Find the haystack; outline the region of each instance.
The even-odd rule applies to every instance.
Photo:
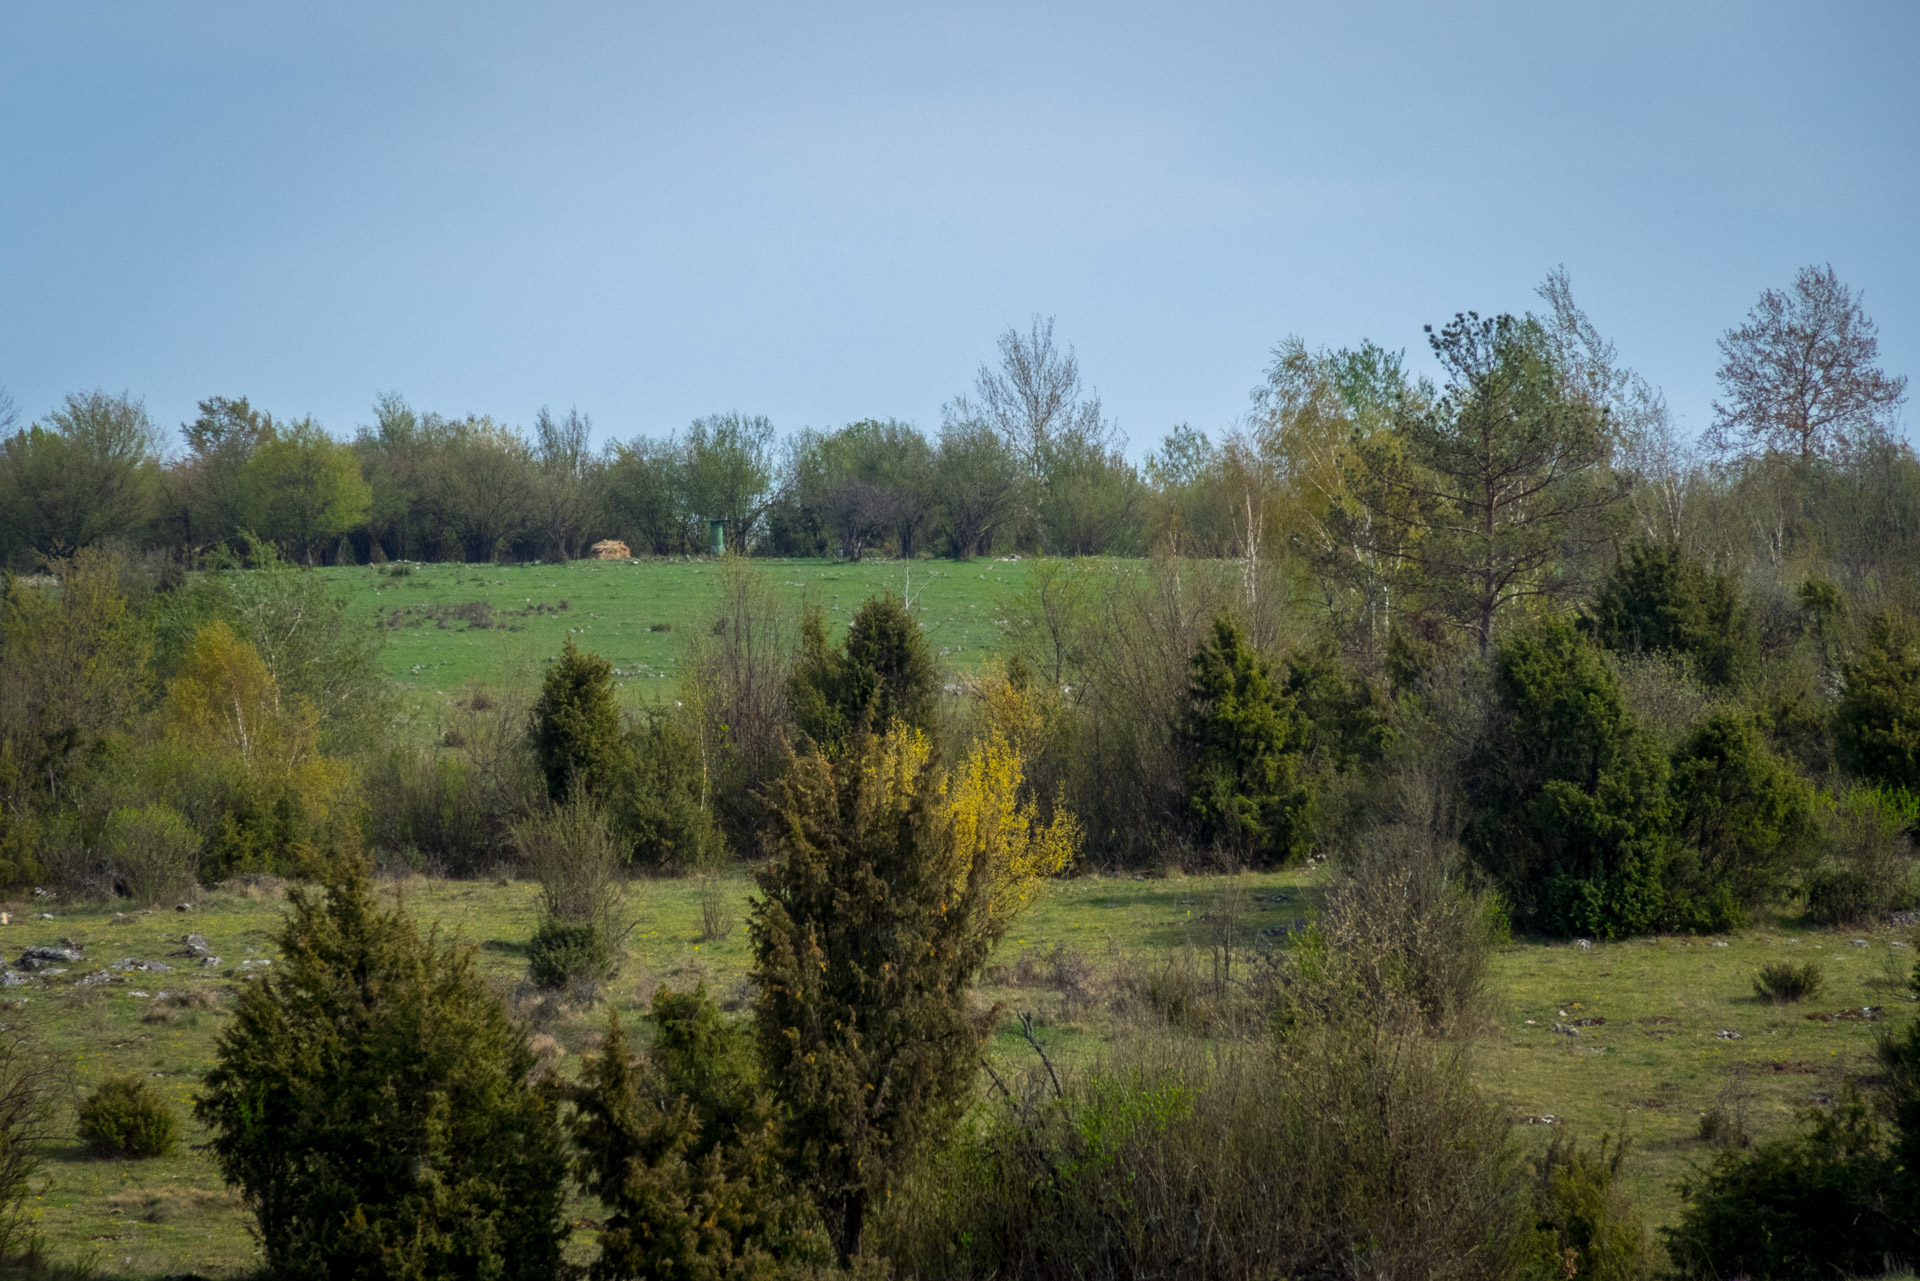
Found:
[[[610,560],[631,559],[631,553],[627,544],[621,541],[608,539],[593,544],[591,550],[599,560]]]

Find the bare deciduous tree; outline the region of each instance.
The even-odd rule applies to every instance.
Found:
[[[1051,452],[1066,442],[1085,442],[1103,446],[1110,445],[1111,427],[1103,418],[1097,390],[1083,398],[1076,356],[1070,347],[1063,353],[1053,344],[1053,318],[1043,321],[1035,314],[1025,335],[1011,327],[997,339],[1002,362],[997,370],[983,364],[976,375],[976,401],[958,396],[948,412],[954,420],[978,419],[993,427],[1034,477],[1044,474]]]
[[[1707,435],[1708,444],[1723,456],[1746,454],[1756,449],[1797,453],[1804,463],[1850,438],[1883,434],[1891,427],[1893,411],[1904,399],[1906,378],[1889,376],[1877,367],[1877,326],[1866,316],[1859,300],[1828,266],[1802,268],[1789,291],[1765,290],[1743,325],[1728,331],[1719,344],[1724,360],[1718,375],[1725,399],[1714,401],[1715,420]]]

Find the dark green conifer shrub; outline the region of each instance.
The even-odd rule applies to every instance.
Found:
[[[1759,658],[1758,632],[1734,582],[1712,573],[1684,555],[1678,546],[1637,543],[1628,548],[1595,598],[1591,618],[1592,631],[1601,644],[1619,653],[1662,652],[1686,660],[1700,679],[1713,686],[1732,685],[1753,670]]]
[[[1565,621],[1547,620],[1512,634],[1500,647],[1494,676],[1501,720],[1469,766],[1473,812],[1462,841],[1528,926],[1559,933],[1612,937],[1644,933],[1664,921],[1668,909],[1665,877],[1673,846],[1666,757],[1634,721],[1612,670],[1599,652]]]
[[[568,1124],[576,1148],[575,1177],[582,1192],[598,1198],[606,1208],[589,1277],[599,1281],[665,1277],[725,1281],[772,1278],[794,1264],[830,1264],[833,1256],[812,1203],[792,1187],[781,1168],[771,1100],[760,1081],[751,1041],[741,1030],[725,1023],[703,987],[683,996],[662,987],[651,1004],[657,1035],[646,1051],[637,1055],[616,1013],[610,1011],[608,1036],[577,1082],[558,1087],[571,1108]]]
[[[612,681],[612,664],[595,654],[582,654],[568,637],[560,658],[544,676],[541,693],[534,707],[530,737],[551,800],[563,800],[577,787],[596,800],[605,800],[624,784],[632,766]]]
[[[173,1107],[147,1080],[130,1075],[106,1079],[77,1105],[78,1130],[83,1143],[97,1156],[136,1158],[169,1156],[177,1146],[179,1123]]]
[[[868,599],[853,616],[844,647],[836,649],[826,639],[824,615],[816,608],[808,610],[802,622],[801,655],[789,683],[789,699],[794,724],[804,735],[831,752],[838,752],[863,724],[880,734],[897,722],[920,729],[932,727],[939,692],[937,671],[919,626],[903,603],[889,593]]]
[[[975,1009],[969,990],[998,935],[986,860],[969,858],[940,814],[940,773],[921,734],[906,729],[884,736],[857,731],[837,760],[817,747],[792,759],[771,800],[777,819],[751,922],[756,981],[755,1026],[767,1081],[781,1109],[792,1168],[820,1207],[843,1264],[859,1253],[868,1211],[956,1120],[974,1079],[994,1012]]]
[[[600,923],[593,920],[571,922],[549,917],[542,922],[527,945],[529,979],[542,988],[559,989],[579,980],[599,981],[611,977],[614,971],[612,948]]]
[[[474,966],[474,950],[422,934],[400,908],[382,911],[363,865],[341,862],[328,869],[323,891],[295,888],[280,941],[284,960],[244,990],[196,1109],[226,1181],[239,1187],[255,1218],[268,1266],[282,1276],[342,1278],[497,1278],[501,1281],[547,1281],[556,1269],[565,1232],[561,1211],[566,1156],[554,1106],[530,1084],[536,1058]]]
[[[1874,783],[1920,792],[1920,628],[1901,614],[1880,614],[1873,619],[1852,661],[1843,666],[1844,690],[1835,714],[1836,749],[1841,765],[1855,775]]]
[[[651,869],[685,872],[712,866],[725,857],[724,841],[712,813],[710,771],[702,760],[699,745],[684,723],[664,709],[648,709],[628,736],[634,768],[629,783],[615,804],[615,816],[632,861]]]
[[[1810,786],[1771,750],[1750,719],[1736,711],[1712,712],[1674,755],[1671,783],[1678,842],[1667,873],[1669,927],[1706,931],[1730,930],[1743,925],[1748,911],[1782,892],[1815,834],[1814,794]]]
[[[1266,663],[1250,648],[1232,618],[1216,618],[1210,638],[1192,655],[1186,711],[1180,729],[1188,757],[1186,776],[1190,808],[1203,840],[1267,861],[1283,862],[1305,855],[1311,843],[1312,791],[1304,779],[1309,726],[1293,695],[1276,685]]]

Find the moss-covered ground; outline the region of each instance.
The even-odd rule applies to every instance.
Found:
[[[1567,1125],[1588,1136],[1623,1130],[1633,1141],[1628,1183],[1651,1223],[1670,1222],[1680,1206],[1672,1182],[1713,1151],[1698,1138],[1700,1113],[1717,1105],[1743,1112],[1756,1136],[1784,1133],[1796,1113],[1872,1072],[1875,1031],[1913,1014],[1902,983],[1914,956],[1905,936],[1886,930],[1821,933],[1778,918],[1728,940],[1666,938],[1601,944],[1518,943],[1495,958],[1493,1015],[1477,1050],[1478,1079],[1531,1143]],[[1169,1035],[1161,1012],[1218,974],[1226,935],[1241,974],[1313,905],[1322,873],[1304,870],[1234,877],[1083,877],[1058,883],[1001,945],[981,994],[1003,1006],[993,1057],[1009,1068],[1033,1062],[1014,1018],[1031,1011],[1052,1055],[1069,1068],[1098,1060],[1120,1037]],[[70,1064],[75,1093],[117,1073],[150,1077],[186,1114],[238,985],[276,957],[274,937],[285,903],[273,889],[209,892],[188,911],[122,911],[127,906],[16,902],[0,940],[9,961],[30,945],[79,942],[86,958],[63,973],[3,990],[0,1020],[30,1030],[40,1045]],[[543,999],[524,985],[524,943],[535,927],[535,892],[529,884],[408,879],[383,885],[416,915],[477,946],[481,969],[526,1020],[558,1043],[565,1071],[597,1037],[608,1001],[625,1012],[641,1008],[656,985],[706,982],[726,1007],[739,1008],[747,992],[749,881],[742,875],[719,885],[730,934],[703,939],[701,889],[691,880],[641,881],[632,887],[625,967],[594,1006]],[[74,1141],[68,1105],[33,1208],[53,1258],[110,1276],[151,1277],[191,1270],[213,1276],[243,1273],[256,1258],[244,1210],[196,1144],[206,1136],[190,1123],[177,1156],[140,1162],[92,1159]],[[1755,999],[1750,976],[1761,964],[1786,957],[1817,960],[1827,972],[1827,991],[1804,1006],[1773,1006]],[[222,960],[213,968],[176,954],[186,933],[200,933]],[[126,957],[170,965],[171,971],[113,971],[101,982],[81,982]],[[1878,1020],[1832,1015],[1879,1005]]]

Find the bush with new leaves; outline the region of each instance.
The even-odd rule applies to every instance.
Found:
[[[81,1101],[77,1108],[78,1130],[83,1143],[98,1157],[151,1158],[170,1155],[178,1144],[179,1120],[173,1107],[148,1080],[133,1076],[117,1076],[104,1081]]]

